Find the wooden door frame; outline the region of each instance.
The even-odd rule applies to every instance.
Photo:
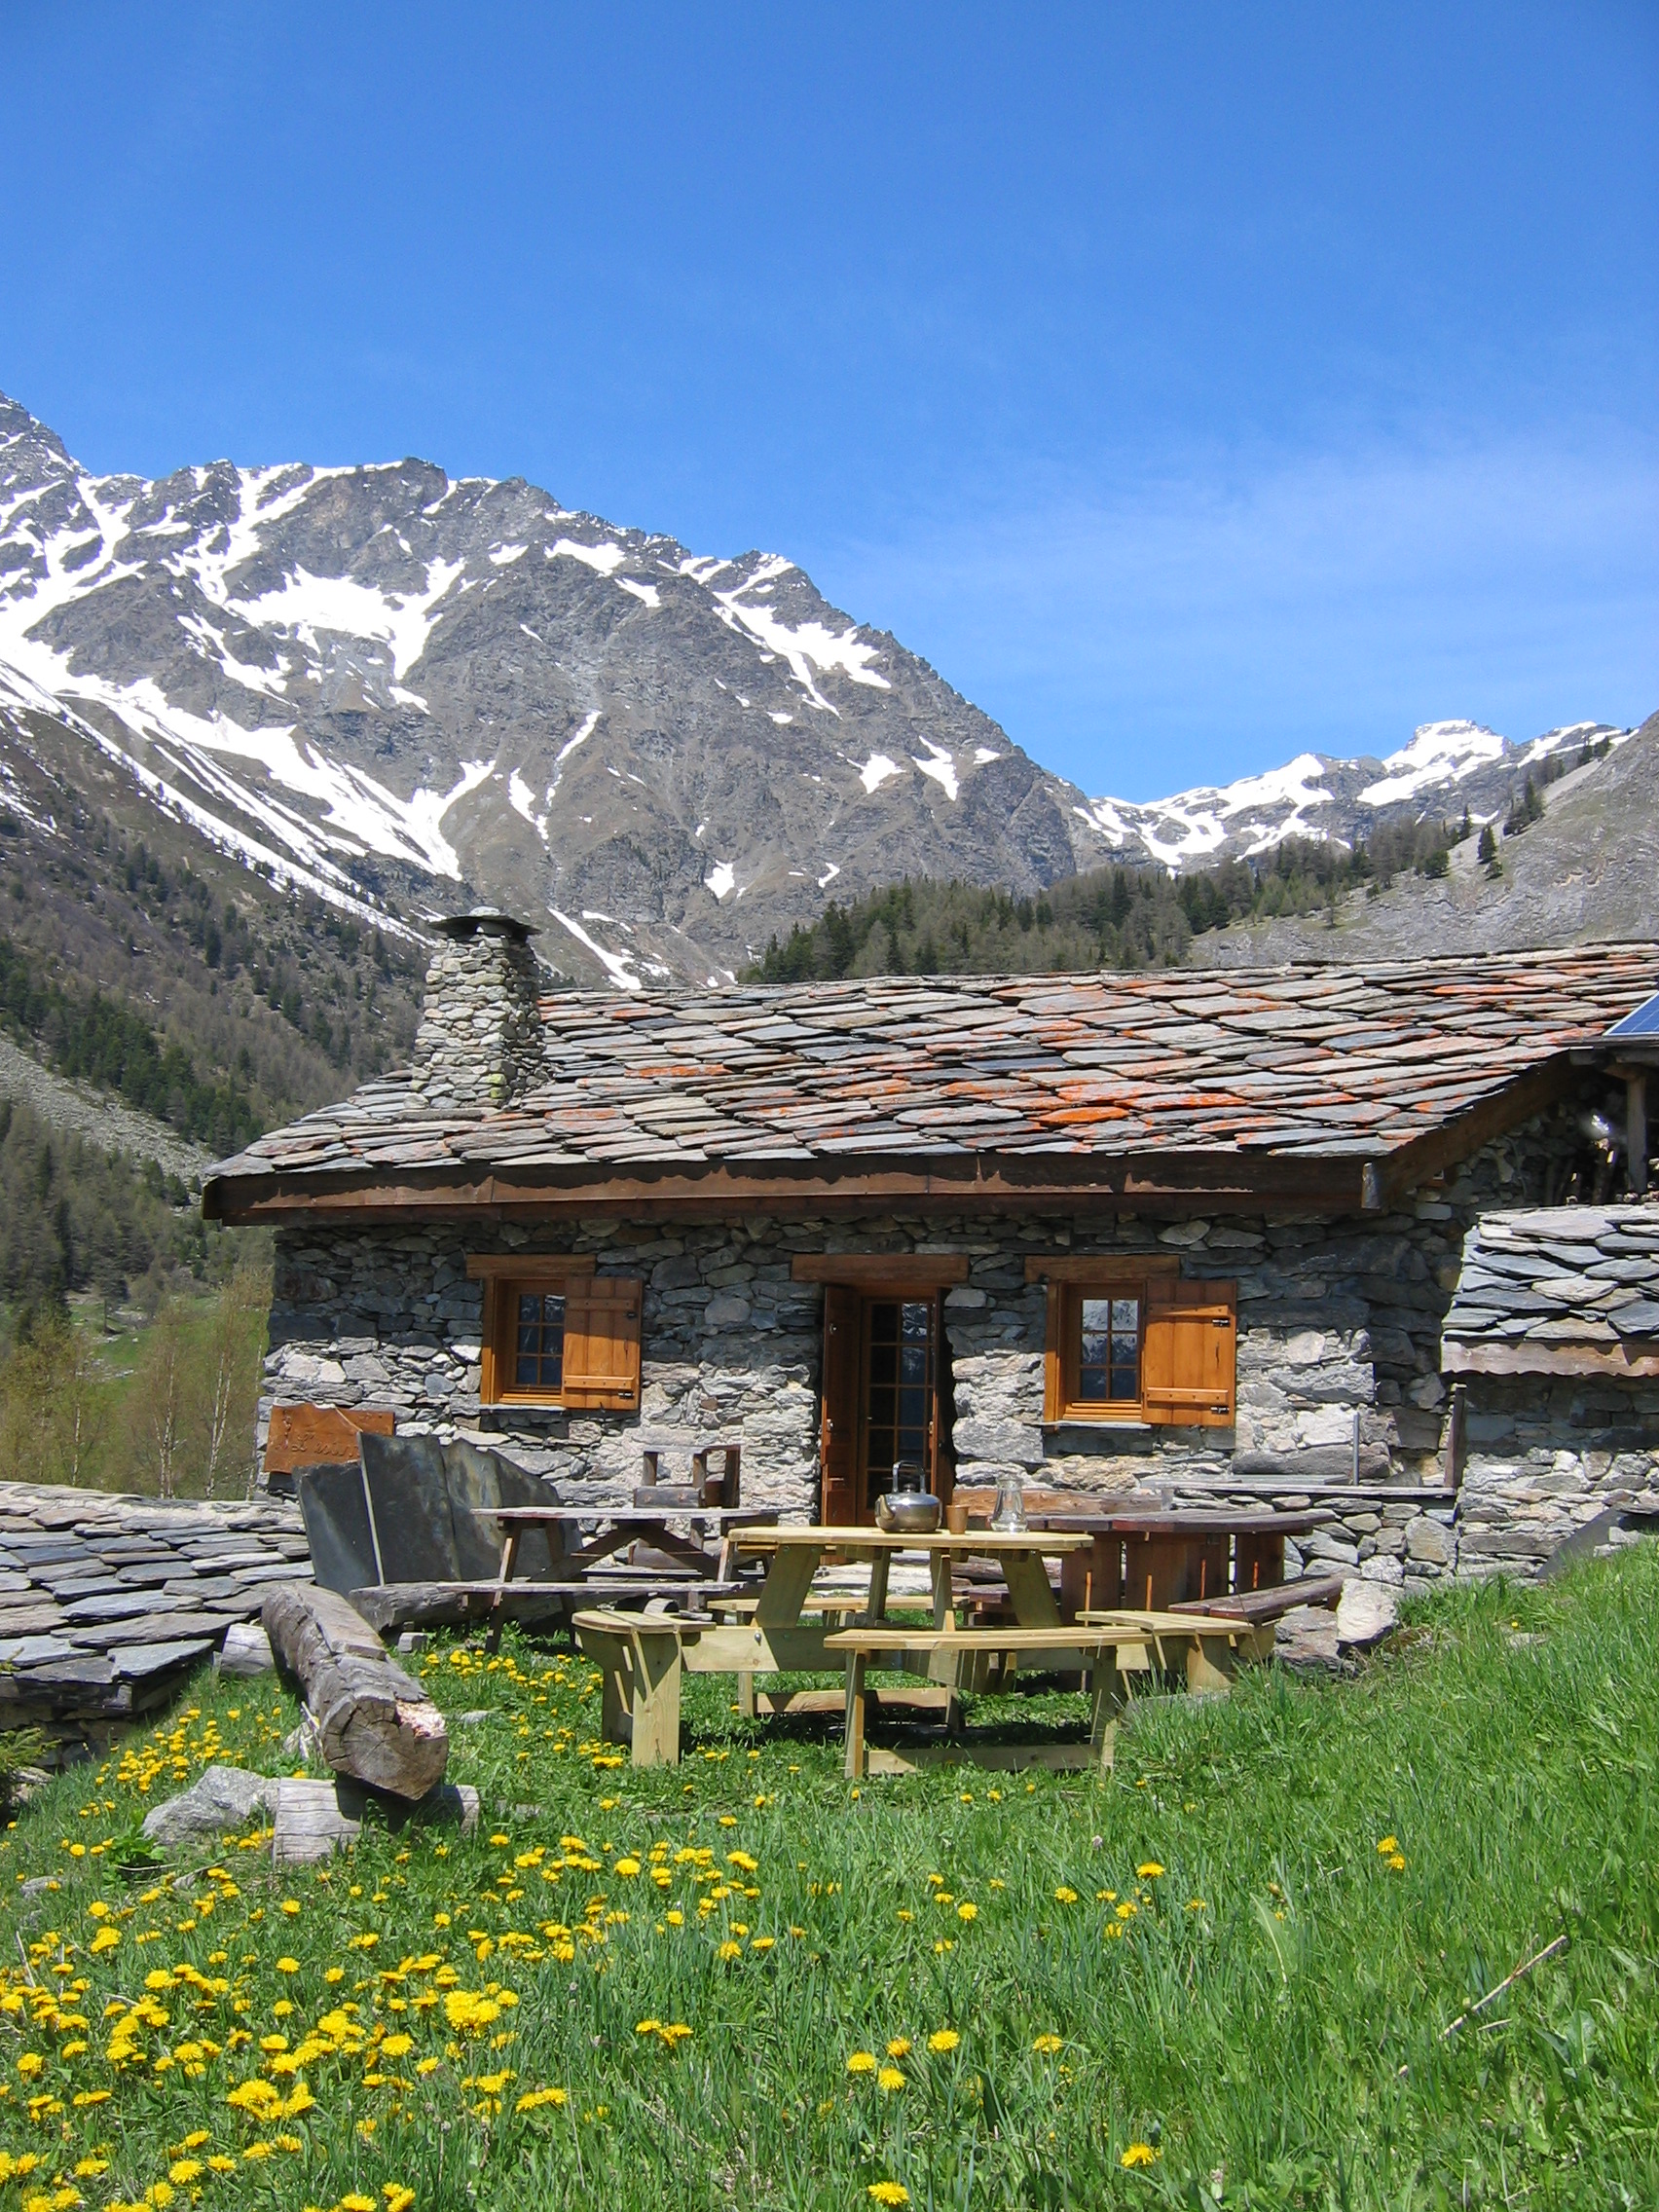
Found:
[[[871,1307],[878,1302],[932,1303],[932,1366],[925,1470],[929,1492],[948,1503],[953,1486],[954,1458],[949,1438],[954,1409],[943,1402],[949,1365],[945,1332],[944,1288],[935,1281],[924,1286],[902,1279],[888,1283],[875,1278],[845,1286],[859,1299],[859,1346],[856,1382],[857,1407],[854,1452],[854,1478],[859,1525],[867,1525],[874,1517],[867,1501],[868,1482],[867,1456]],[[822,1442],[819,1466],[820,1507],[822,1511],[824,1475]]]

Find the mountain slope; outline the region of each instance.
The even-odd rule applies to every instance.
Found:
[[[1632,733],[1600,723],[1576,722],[1521,745],[1466,719],[1419,725],[1409,744],[1382,760],[1303,754],[1287,765],[1218,788],[1199,788],[1144,805],[1107,798],[1088,802],[1087,813],[1119,858],[1151,861],[1178,870],[1222,860],[1256,858],[1290,837],[1337,840],[1350,847],[1374,835],[1378,826],[1407,819],[1457,819],[1467,807],[1476,825],[1504,816],[1529,773],[1556,767],[1587,747],[1618,747]]]
[[[1385,761],[1305,754],[1278,770],[1144,805],[1088,795],[1043,769],[913,653],[829,607],[803,572],[777,555],[720,559],[567,509],[524,480],[453,479],[419,460],[376,467],[187,467],[161,481],[91,475],[25,409],[0,398],[0,789],[34,826],[28,792],[44,780],[91,815],[115,809],[128,845],[150,818],[175,859],[269,916],[291,976],[257,990],[338,1067],[340,989],[376,986],[385,1034],[353,1031],[352,1054],[383,1052],[395,1039],[403,970],[420,968],[423,913],[485,899],[539,920],[542,960],[580,980],[719,982],[825,908],[910,876],[995,886],[1019,900],[1114,860],[1184,870],[1265,854],[1293,836],[1357,843],[1401,821],[1501,817],[1527,774],[1630,734],[1585,722],[1519,745],[1470,722],[1428,723]],[[206,1034],[214,992],[199,959],[193,978],[175,962],[166,990]],[[388,948],[369,975],[332,962],[345,927]],[[266,1089],[299,1093],[324,1078],[295,1065]],[[92,979],[116,982],[116,944],[101,944]],[[1634,787],[1624,797],[1651,821],[1655,801]],[[311,1003],[299,970],[320,961]]]
[[[1312,957],[1347,961],[1408,957],[1447,947],[1484,951],[1619,939],[1659,939],[1659,719],[1657,713],[1604,758],[1572,770],[1545,791],[1543,817],[1499,844],[1499,875],[1480,864],[1474,838],[1453,848],[1449,872],[1439,880],[1407,875],[1375,896],[1349,895],[1330,920],[1288,916],[1260,925],[1243,925],[1203,937],[1201,957],[1206,963],[1247,965]]]
[[[859,631],[782,558],[698,559],[677,543],[566,511],[526,482],[454,481],[419,461],[375,468],[187,468],[159,483],[91,476],[20,407],[0,404],[0,703],[52,716],[203,830],[326,902],[408,906],[480,895],[551,919],[542,954],[576,973],[714,978],[779,925],[811,914],[830,881],[862,888],[911,869],[965,873],[1033,891],[1104,849],[1077,793],[1045,772],[896,640]]]

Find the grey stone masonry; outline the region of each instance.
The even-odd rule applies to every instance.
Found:
[[[539,1012],[539,971],[528,944],[529,927],[494,910],[480,910],[436,922],[439,942],[428,968],[424,1008],[414,1049],[411,1082],[422,1103],[433,1113],[510,1104],[541,1074],[544,1034]]]
[[[490,1221],[381,1230],[330,1225],[321,1217],[279,1230],[263,1418],[276,1399],[390,1407],[401,1429],[483,1433],[528,1470],[555,1478],[576,1499],[621,1498],[638,1480],[643,1445],[682,1454],[717,1438],[744,1444],[744,1498],[805,1520],[816,1510],[823,1289],[792,1277],[796,1254],[952,1252],[966,1260],[967,1279],[945,1293],[943,1314],[957,1481],[985,1486],[1011,1468],[1041,1484],[1103,1496],[1172,1485],[1298,1494],[1359,1471],[1366,1484],[1439,1481],[1447,1396],[1440,1370],[1440,1333],[1466,1227],[1493,1198],[1530,1198],[1571,1129],[1549,1116],[1494,1142],[1397,1211],[1330,1218],[1239,1216],[1162,1221],[1123,1214],[789,1220],[756,1211],[719,1222],[643,1225],[579,1214],[534,1228]],[[1028,1257],[1175,1255],[1185,1276],[1237,1281],[1237,1412],[1233,1429],[1044,1424],[1045,1285],[1025,1279]],[[480,1407],[481,1288],[465,1272],[469,1252],[591,1253],[598,1272],[643,1279],[642,1407],[638,1416]],[[1455,1545],[1424,1528],[1410,1551],[1387,1517],[1342,1537],[1345,1563],[1431,1579],[1454,1563]],[[1428,1515],[1438,1531],[1450,1520],[1451,1504]]]
[[[1465,1390],[1465,1459],[1459,1518],[1458,1567],[1464,1574],[1533,1571],[1567,1536],[1608,1508],[1659,1511],[1659,1203],[1502,1210],[1486,1214],[1471,1228],[1445,1330],[1445,1365]]]
[[[1659,1203],[1537,1208],[1486,1214],[1470,1232],[1445,1332],[1448,1345],[1498,1347],[1522,1355],[1591,1347],[1625,1357],[1659,1351]]]

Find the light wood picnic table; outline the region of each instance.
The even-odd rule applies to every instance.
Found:
[[[906,1534],[863,1527],[780,1527],[733,1531],[728,1544],[734,1563],[744,1558],[770,1559],[756,1609],[756,1625],[788,1628],[798,1622],[815,1574],[829,1553],[847,1561],[870,1563],[869,1590],[861,1622],[870,1626],[886,1620],[891,1563],[899,1555],[924,1556],[929,1567],[935,1629],[956,1625],[952,1566],[959,1560],[983,1559],[1001,1571],[1019,1624],[1031,1628],[1060,1625],[1061,1617],[1043,1560],[1090,1547],[1090,1534],[1041,1530]]]
[[[899,1556],[923,1557],[929,1563],[934,1631],[957,1629],[951,1567],[956,1559],[983,1556],[1001,1569],[1022,1627],[1042,1631],[1061,1626],[1060,1612],[1043,1564],[1045,1556],[1064,1555],[1091,1538],[1039,1531],[909,1535],[864,1527],[745,1527],[729,1530],[722,1546],[734,1567],[746,1559],[767,1561],[765,1575],[754,1600],[713,1599],[708,1622],[596,1610],[576,1613],[573,1625],[584,1649],[601,1662],[607,1678],[602,1731],[608,1741],[631,1740],[635,1764],[678,1762],[680,1673],[731,1673],[739,1677],[742,1706],[753,1713],[756,1674],[847,1672],[847,1655],[830,1641],[847,1615],[865,1628],[887,1624],[891,1564]],[[982,1652],[952,1648],[948,1639],[909,1658],[906,1645],[891,1664],[942,1689],[947,1714],[966,1675],[985,1663]],[[856,1597],[814,1601],[811,1584],[829,1555],[870,1565],[869,1588],[862,1605]],[[1054,1663],[1079,1670],[1089,1663],[1082,1655],[1066,1655]],[[773,1700],[769,1710],[782,1711],[805,1701],[798,1697]]]

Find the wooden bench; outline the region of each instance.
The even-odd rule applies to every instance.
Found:
[[[981,1659],[996,1661],[1006,1676],[1024,1658],[1038,1659],[1045,1670],[1088,1675],[1092,1697],[1088,1753],[1079,1757],[1082,1747],[1066,1747],[1072,1754],[1063,1763],[1111,1766],[1117,1713],[1124,1701],[1119,1678],[1118,1656],[1121,1649],[1138,1650],[1146,1635],[1137,1625],[930,1629],[921,1625],[852,1626],[826,1635],[826,1649],[845,1655],[848,1670],[845,1693],[845,1773],[856,1781],[866,1771],[866,1673],[872,1661],[917,1673],[933,1673],[942,1656],[959,1672]],[[1037,1763],[1012,1751],[1001,1764]]]

